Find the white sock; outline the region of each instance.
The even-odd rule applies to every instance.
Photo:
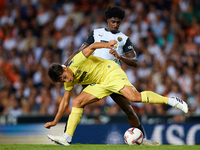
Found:
[[[175,105],[174,104],[174,98],[168,98],[168,104],[171,106]]]
[[[72,136],[69,135],[65,133],[64,132],[63,137],[69,142],[73,141],[72,140]]]

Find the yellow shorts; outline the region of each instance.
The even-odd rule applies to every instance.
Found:
[[[101,99],[107,96],[113,94],[111,93],[115,93],[122,94],[119,91],[126,85],[130,86],[134,87],[133,86],[129,81],[125,73],[122,69],[117,66],[113,68],[115,69],[109,70],[108,69],[106,75],[100,83],[96,84],[91,84],[86,87],[83,91],[89,93],[93,95],[99,99]]]

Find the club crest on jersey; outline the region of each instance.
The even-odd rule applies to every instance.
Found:
[[[122,41],[122,37],[118,37],[117,39],[120,43]]]
[[[81,74],[83,72],[81,70],[77,70],[77,74]]]

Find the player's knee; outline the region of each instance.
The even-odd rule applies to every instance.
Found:
[[[141,102],[141,94],[138,92],[136,92],[130,96],[129,100],[133,102]]]
[[[133,102],[139,102],[139,98],[136,96],[132,96],[129,100]]]
[[[74,99],[72,103],[72,106],[78,108],[83,108],[84,106],[83,101],[82,100]]]

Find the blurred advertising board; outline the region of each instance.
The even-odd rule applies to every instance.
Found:
[[[157,141],[162,144],[181,145],[187,144],[188,145],[193,145],[200,144],[200,123],[188,123],[174,124],[170,124],[164,123],[166,124],[143,124],[146,134],[147,139],[151,139],[153,141]],[[0,125],[0,144],[8,144],[8,143],[12,144],[16,143],[17,144],[53,144],[45,135],[50,134],[57,135],[62,134],[66,123],[60,123],[54,127],[49,130],[44,128],[44,123],[37,123],[35,124],[30,124],[8,125]],[[73,138],[73,143],[90,144],[124,144],[123,137],[124,132],[129,128],[129,124],[125,123],[107,123],[109,124],[89,125],[84,125],[82,124],[78,125]]]

